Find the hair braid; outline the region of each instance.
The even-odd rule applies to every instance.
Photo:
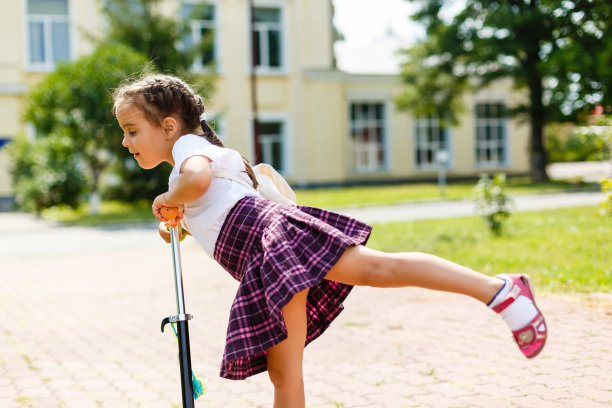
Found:
[[[200,120],[200,122],[204,137],[212,144],[222,147],[224,147],[223,143],[218,136],[210,126],[206,120],[206,118],[201,116],[205,112],[202,98],[198,96],[198,101],[196,105],[197,109],[197,116]],[[247,174],[254,188],[257,189],[259,184],[258,183],[252,167],[249,162],[245,157],[241,155],[245,168],[244,172]]]

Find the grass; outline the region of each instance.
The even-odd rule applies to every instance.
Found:
[[[454,182],[446,185],[446,193],[442,198],[436,183],[418,183],[380,186],[368,186],[337,188],[305,189],[295,189],[300,204],[322,208],[336,208],[362,206],[387,205],[413,201],[437,200],[446,199],[452,200],[471,199],[474,186],[474,182]],[[74,210],[64,206],[54,207],[43,211],[42,216],[48,219],[55,220],[67,225],[101,225],[113,223],[138,222],[150,222],[154,221],[151,211],[151,204],[148,200],[134,203],[126,203],[115,201],[103,201],[99,215],[90,215],[86,203]],[[509,178],[507,190],[509,194],[536,193],[541,193],[576,189],[576,185],[565,182],[533,183],[527,178]]]
[[[43,218],[54,220],[66,225],[82,225],[89,226],[122,223],[149,222],[155,221],[151,209],[151,202],[145,201],[141,201],[134,203],[126,203],[115,201],[106,201],[101,204],[100,213],[96,215],[88,214],[88,205],[83,205],[74,210],[66,206],[60,206],[47,209],[42,212]]]
[[[434,254],[491,275],[502,273],[529,273],[539,290],[559,292],[610,292],[612,285],[611,243],[612,239],[612,219],[595,216],[596,207],[574,208],[512,214],[508,222],[506,234],[498,238],[489,233],[483,221],[478,217],[393,223],[376,225],[368,246],[385,251],[395,252],[406,251],[420,251]]]
[[[471,199],[475,182],[454,182],[446,185],[444,196],[441,196],[437,183],[424,183],[377,186],[367,186],[336,188],[306,189],[295,189],[299,204],[322,208],[333,208],[380,205],[387,205],[413,201],[436,200],[445,199],[450,200]],[[507,182],[507,193],[512,194],[557,192],[587,187],[592,187],[587,185],[577,185],[573,183],[560,181],[544,183],[532,183],[528,177],[521,178],[509,178]]]
[[[596,217],[594,207],[587,207],[512,214],[508,222],[505,234],[498,239],[490,234],[483,220],[477,217],[392,223],[376,225],[368,246],[389,252],[420,251],[435,254],[491,275],[503,272],[516,273],[529,273],[540,290],[559,292],[610,292],[612,288],[612,264],[611,260],[612,218]],[[340,207],[356,203],[361,205],[388,204],[413,200],[429,200],[439,198],[436,184],[410,184],[406,185],[375,187],[357,187],[338,189],[304,190],[297,192],[300,203],[327,208]],[[44,211],[42,216],[70,225],[101,225],[111,223],[144,222],[154,222],[149,201],[130,204],[115,202],[103,202],[100,214],[95,216],[88,215],[86,205],[75,211],[65,208],[54,208]],[[554,183],[534,185],[510,179],[509,192],[515,194],[568,190],[568,184]],[[447,198],[466,199],[472,196],[473,183],[453,183],[447,187]]]

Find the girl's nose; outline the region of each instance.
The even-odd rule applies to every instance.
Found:
[[[125,135],[125,134],[123,135],[122,146],[127,148],[129,147],[128,144],[127,139]]]

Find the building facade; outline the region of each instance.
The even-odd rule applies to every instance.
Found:
[[[248,157],[253,157],[255,150],[252,120],[251,66],[255,66],[257,111],[260,133],[259,141],[262,161],[272,164],[294,185],[306,186],[430,179],[435,178],[438,168],[437,159],[447,155],[447,177],[472,177],[484,171],[501,171],[511,174],[523,174],[529,171],[528,153],[529,125],[508,118],[506,112],[522,96],[514,91],[510,83],[499,83],[489,89],[465,96],[465,110],[458,125],[445,129],[436,118],[416,118],[409,112],[396,110],[394,99],[401,91],[402,83],[398,75],[352,74],[337,69],[333,52],[334,30],[332,25],[333,9],[331,0],[255,0],[255,52],[251,51],[249,2],[245,0],[207,0],[205,11],[191,21],[192,35],[185,42],[197,41],[201,35],[213,35],[212,50],[196,59],[193,70],[204,70],[207,62],[213,59],[218,78],[214,95],[204,95],[207,110],[225,144],[238,150]],[[99,11],[99,0],[3,0],[2,35],[0,41],[0,115],[4,124],[0,134],[0,146],[28,127],[20,119],[25,93],[60,61],[74,59],[91,51],[92,47],[83,32],[103,35],[105,24]],[[9,160],[5,150],[0,147],[0,196],[10,196]],[[165,0],[162,4],[163,12],[189,17],[195,1]]]

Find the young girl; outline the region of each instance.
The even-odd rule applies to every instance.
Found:
[[[160,220],[160,234],[168,241],[168,235],[160,211],[161,207],[176,207],[183,224],[207,253],[221,264],[240,284],[231,309],[221,373],[224,378],[241,379],[267,370],[274,389],[274,407],[301,407],[305,406],[302,373],[302,359],[304,346],[321,335],[343,308],[342,303],[355,284],[384,288],[412,286],[463,294],[475,298],[499,313],[509,326],[522,353],[528,358],[535,357],[543,348],[548,334],[544,318],[535,304],[529,278],[525,275],[501,275],[491,277],[435,256],[417,252],[385,253],[364,247],[371,231],[371,226],[342,215],[311,207],[282,204],[261,198],[257,191],[231,179],[214,176],[217,170],[231,171],[256,187],[257,183],[250,165],[236,151],[226,148],[206,122],[202,100],[183,80],[167,75],[150,75],[115,90],[113,111],[124,133],[122,142],[142,168],[149,169],[164,161],[174,166],[169,179],[169,190],[155,199],[152,206],[154,216]]]

